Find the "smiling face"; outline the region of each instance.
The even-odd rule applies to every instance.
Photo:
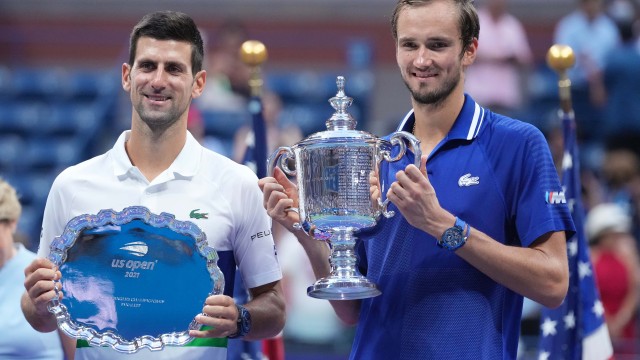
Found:
[[[434,1],[423,5],[403,8],[398,14],[397,27],[396,58],[403,79],[415,102],[422,104],[438,105],[442,103],[455,91],[462,93],[463,89],[462,82],[464,68],[473,62],[477,45],[477,39],[463,51],[459,21],[459,11],[452,1]]]
[[[133,109],[133,122],[140,121],[153,131],[161,131],[167,129],[180,120],[184,121],[186,127],[187,111],[192,99],[200,96],[204,87],[206,74],[203,70],[193,76],[191,60],[192,45],[187,42],[171,40],[160,40],[144,36],[138,39],[135,60],[132,65],[123,64],[122,71],[122,78],[123,88],[130,93]]]

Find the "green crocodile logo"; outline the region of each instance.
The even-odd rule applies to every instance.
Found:
[[[189,215],[191,219],[208,219],[208,213],[201,213],[197,212],[201,209],[195,209],[191,211]]]

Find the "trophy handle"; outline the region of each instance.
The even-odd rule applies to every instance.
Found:
[[[267,169],[269,176],[273,176],[273,173],[276,166],[280,167],[287,175],[292,176],[296,176],[297,174],[296,170],[290,169],[287,162],[288,159],[295,159],[295,155],[291,148],[292,147],[280,147],[275,151],[273,152],[268,159],[267,164]]]
[[[388,151],[383,151],[382,156],[385,161],[392,162],[398,161],[405,155],[407,147],[405,141],[408,141],[414,153],[414,165],[419,168],[422,154],[420,146],[420,141],[411,133],[404,131],[400,131],[392,134],[390,138],[391,145],[397,145],[401,148],[395,157],[392,157]],[[381,213],[387,218],[394,216],[396,212],[388,210],[389,199],[382,200],[382,194],[378,199],[378,204],[381,209]]]

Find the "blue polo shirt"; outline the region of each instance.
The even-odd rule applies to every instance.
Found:
[[[516,359],[523,297],[497,283],[470,265],[454,253],[437,246],[434,237],[408,224],[396,207],[392,203],[388,209],[397,211],[391,219],[382,219],[374,229],[360,233],[357,248],[361,271],[379,286],[382,296],[363,300],[358,326],[351,354],[351,359]],[[449,133],[427,158],[427,172],[442,207],[505,245],[528,247],[538,238],[549,231],[575,231],[546,140],[538,129],[529,124],[494,113],[480,106],[467,94],[462,110]],[[408,152],[400,161],[383,164],[380,174],[384,189],[395,180],[395,173],[415,161],[413,153]],[[415,119],[410,111],[397,130],[411,131]]]

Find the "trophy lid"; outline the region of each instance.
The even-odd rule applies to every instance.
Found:
[[[353,98],[346,96],[344,90],[345,80],[344,76],[338,76],[336,82],[338,90],[336,96],[332,97],[329,101],[332,106],[336,111],[334,113],[326,122],[326,126],[328,131],[339,130],[354,130],[356,126],[357,122],[346,110],[353,102]]]
[[[332,106],[336,111],[326,122],[327,131],[316,132],[295,145],[298,147],[303,147],[320,144],[336,144],[348,142],[376,142],[381,140],[369,132],[354,130],[357,122],[346,110],[352,103],[353,99],[345,95],[344,89],[345,79],[343,76],[338,76],[336,82],[338,88],[337,95],[328,100]]]

